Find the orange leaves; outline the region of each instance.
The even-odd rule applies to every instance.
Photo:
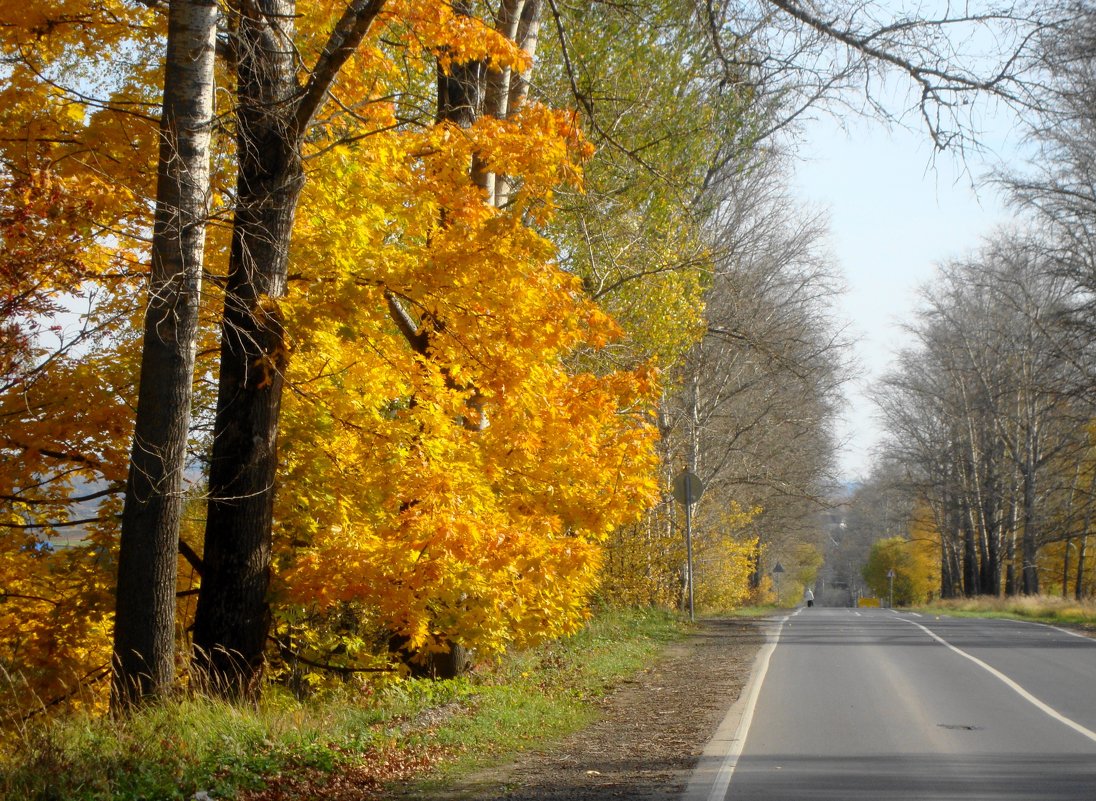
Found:
[[[0,690],[4,713],[1,719],[6,725],[47,706],[65,709],[88,707],[100,710],[105,697],[92,686],[85,686],[104,676],[110,653],[110,616],[112,601],[108,587],[111,563],[106,554],[98,561],[87,548],[55,548],[30,537],[13,537],[7,530],[0,534],[0,661],[6,679]]]
[[[583,296],[578,279],[556,267],[552,244],[526,223],[549,218],[554,188],[581,180],[579,163],[589,152],[572,115],[532,104],[511,120],[481,119],[467,129],[443,123],[423,130],[378,135],[314,161],[299,219],[293,270],[301,276],[285,306],[294,355],[289,378],[295,392],[284,408],[282,435],[284,472],[277,516],[282,534],[279,596],[310,610],[354,604],[372,625],[405,638],[411,647],[429,649],[448,639],[488,652],[573,630],[584,619],[586,604],[598,581],[603,541],[614,527],[636,518],[655,496],[653,434],[640,412],[652,403],[658,384],[652,371],[576,373],[566,366],[577,348],[600,348],[620,334],[615,322]],[[469,172],[474,158],[491,170],[509,175],[520,188],[505,210],[490,206]]]
[[[442,69],[448,71],[452,64],[473,61],[485,61],[495,69],[510,68],[522,70],[529,68],[528,57],[510,40],[498,33],[482,20],[470,15],[456,13],[451,2],[427,0],[391,0],[386,7],[385,19],[391,23],[406,27],[405,41],[412,53],[425,51],[434,55]]]
[[[372,34],[339,77],[306,145],[308,178],[296,219],[287,298],[259,300],[252,313],[283,315],[291,351],[271,353],[250,365],[263,386],[279,370],[287,375],[278,472],[275,606],[288,627],[329,630],[357,650],[384,650],[385,636],[398,632],[414,647],[432,648],[449,638],[488,652],[575,629],[598,580],[608,532],[638,516],[654,495],[652,433],[644,418],[659,383],[652,370],[580,370],[578,354],[605,347],[621,334],[618,325],[586,297],[578,278],[558,267],[554,244],[537,229],[550,223],[557,189],[580,186],[590,150],[574,113],[529,103],[506,121],[485,117],[468,127],[408,123],[408,107],[435,76],[431,56],[445,69],[471,60],[525,71],[529,57],[485,23],[432,0],[392,0],[385,8],[386,35]],[[2,298],[22,298],[22,320],[57,312],[60,294],[87,285],[101,294],[86,325],[86,349],[55,354],[38,385],[0,396],[0,491],[24,503],[0,507],[13,521],[61,521],[78,482],[121,483],[126,472],[137,314],[134,276],[144,268],[157,140],[154,112],[159,76],[156,36],[135,36],[162,23],[131,3],[67,1],[35,6],[39,20],[0,2],[0,20],[23,26],[19,48],[0,23],[0,47],[13,54],[30,41],[27,26],[43,27],[43,47],[12,68],[12,81],[1,90],[0,127],[19,133],[0,148],[21,178],[4,187]],[[90,670],[102,651],[103,575],[109,573],[116,502],[103,522],[89,527],[87,545],[65,557],[38,551],[37,538],[4,537],[0,578],[25,575],[24,595],[39,595],[53,569],[83,579],[93,613],[69,629],[56,617],[34,642],[35,659],[65,658]],[[294,44],[304,65],[313,64],[343,3],[321,0],[301,12]],[[227,218],[233,195],[232,107],[220,108],[212,213]],[[116,105],[99,109],[38,79],[34,65],[66,68]],[[36,369],[35,338],[25,331],[1,369],[7,374]],[[206,246],[210,274],[224,273],[229,226],[213,224]],[[505,206],[494,207],[478,171],[490,170],[507,185]],[[214,316],[203,316],[202,351],[217,352]],[[12,618],[0,622],[0,642],[21,649]],[[199,389],[215,377],[216,365],[205,361],[195,381]],[[217,280],[206,281],[204,309],[220,298]],[[199,391],[196,420],[205,424],[213,412]],[[69,594],[43,602],[73,614]],[[352,609],[361,632],[333,612]],[[93,44],[95,33],[128,56]],[[32,502],[48,502],[57,514],[34,510]],[[58,165],[55,175],[35,171],[44,162]],[[54,688],[57,674],[40,680]]]
[[[52,173],[36,171],[0,185],[0,310],[4,319],[0,335],[0,663],[17,682],[0,688],[7,696],[0,701],[13,715],[25,714],[39,704],[56,702],[58,709],[98,702],[102,696],[80,685],[102,677],[109,661],[112,561],[109,536],[82,543],[83,537],[99,528],[110,533],[117,510],[107,495],[124,483],[130,432],[129,394],[132,364],[124,357],[125,336],[108,343],[102,331],[115,328],[126,297],[107,317],[81,316],[75,310],[86,311],[112,255],[94,239],[91,219],[101,206],[103,186],[99,182],[64,179]],[[102,517],[102,523],[67,524]]]
[[[519,178],[521,190],[514,201],[522,210],[533,213],[537,223],[546,222],[554,207],[552,201],[554,189],[560,186],[581,187],[582,175],[581,166],[593,153],[593,147],[583,135],[578,123],[577,111],[552,109],[537,103],[524,104],[518,113],[506,120],[485,117],[477,121],[468,134],[487,170]]]

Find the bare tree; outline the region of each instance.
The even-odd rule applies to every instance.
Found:
[[[1051,513],[1067,498],[1070,505],[1081,502],[1075,482],[1062,481],[1063,471],[1071,475],[1082,450],[1067,389],[1076,377],[1057,323],[1068,296],[1067,286],[1051,271],[1047,252],[1039,240],[1001,234],[969,260],[947,265],[935,287],[926,293],[926,304],[914,329],[922,347],[903,356],[897,369],[886,381],[879,398],[891,431],[888,449],[918,480],[920,493],[932,504],[942,540],[945,583],[959,571],[964,594],[997,594],[1002,590],[1029,594],[1039,592],[1038,551],[1050,538]]]
[[[828,500],[836,444],[833,428],[848,370],[848,343],[834,318],[832,305],[841,286],[819,253],[820,225],[812,219],[795,226],[782,221],[796,218],[789,201],[776,190],[740,192],[737,209],[725,203],[716,240],[719,254],[706,298],[706,334],[684,362],[685,376],[697,384],[696,417],[699,433],[699,472],[716,497],[764,510],[753,531],[771,547],[794,541],[814,542],[820,536],[818,511]],[[683,392],[679,404],[689,400]]]

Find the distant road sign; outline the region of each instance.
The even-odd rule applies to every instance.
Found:
[[[779,561],[778,561],[772,571],[774,573],[781,573],[785,572],[785,570]]]
[[[686,470],[677,476],[674,482],[674,497],[681,503],[686,506],[690,506],[698,501],[704,490],[704,484],[695,474],[690,471]]]

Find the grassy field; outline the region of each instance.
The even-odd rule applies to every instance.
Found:
[[[259,707],[234,707],[207,699],[188,699],[162,704],[122,721],[89,717],[43,722],[19,732],[0,754],[0,799],[7,801],[97,801],[237,798],[252,801],[361,799],[386,783],[443,776],[500,760],[513,751],[575,730],[593,719],[591,700],[648,664],[668,644],[685,635],[688,626],[672,615],[646,610],[602,614],[574,637],[510,656],[499,663],[480,667],[469,678],[440,682],[407,679],[370,692],[335,691],[301,703],[272,687]]]
[[[1096,600],[1077,601],[1051,596],[1027,596],[1005,597],[981,596],[972,598],[954,599],[935,602],[921,611],[958,616],[997,617],[1041,622],[1053,625],[1073,626],[1088,629],[1096,629]]]

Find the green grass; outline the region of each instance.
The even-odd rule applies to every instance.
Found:
[[[447,776],[504,759],[507,754],[571,732],[589,723],[595,714],[589,701],[646,665],[669,643],[683,636],[689,627],[670,614],[650,610],[602,613],[577,635],[508,657],[465,678],[441,682],[408,679],[371,692],[339,691],[302,703],[271,687],[260,705],[237,707],[209,699],[178,700],[146,709],[123,721],[84,716],[44,722],[28,728],[0,754],[0,798],[4,801],[151,801],[192,798],[202,790],[215,799],[231,798],[250,791],[263,798],[264,788],[290,788],[285,796],[296,799],[331,798],[323,788],[328,774],[350,775],[365,783],[424,776],[431,765],[434,776]]]
[[[1005,597],[979,596],[974,598],[952,599],[936,602],[921,609],[927,613],[969,617],[989,617],[1025,620],[1056,625],[1096,628],[1096,602],[1089,600],[1079,602],[1052,596],[1025,596]]]
[[[532,746],[540,741],[560,737],[590,723],[596,715],[590,702],[649,663],[670,643],[683,637],[688,626],[664,611],[634,611],[602,614],[576,636],[547,644],[535,650],[512,655],[477,687],[475,714],[455,717],[436,731],[436,740],[457,755],[441,768],[443,774],[468,770],[498,761],[514,751]]]

